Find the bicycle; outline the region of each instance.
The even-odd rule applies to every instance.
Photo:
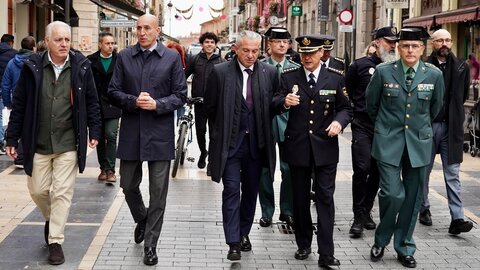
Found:
[[[185,158],[187,154],[188,145],[193,141],[193,137],[192,126],[194,125],[193,108],[194,104],[203,103],[203,97],[194,97],[192,98],[188,98],[185,107],[185,111],[184,115],[178,118],[178,137],[175,150],[175,157],[171,174],[172,178],[175,178],[179,167],[179,165],[183,165]],[[192,157],[187,157],[187,161],[194,162],[195,159]]]

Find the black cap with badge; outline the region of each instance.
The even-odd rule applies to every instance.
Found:
[[[265,33],[264,35],[270,39],[290,39],[291,37],[291,36],[287,29],[282,27],[270,27]]]
[[[383,38],[390,41],[396,41],[398,40],[397,35],[397,29],[398,28],[389,26],[387,27],[383,27],[376,30],[375,29],[374,35],[374,39]]]
[[[298,51],[299,53],[303,53],[314,52],[320,49],[331,50],[332,50],[334,45],[335,37],[329,35],[325,35],[316,34],[312,35],[308,35],[300,36],[295,39],[298,44]]]
[[[401,40],[416,40],[425,41],[430,38],[430,36],[425,28],[421,27],[407,27],[401,29],[398,35],[400,41]]]

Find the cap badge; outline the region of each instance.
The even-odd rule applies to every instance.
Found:
[[[330,45],[333,43],[329,40],[325,40],[324,43],[324,45]]]
[[[306,46],[310,45],[311,41],[306,37],[304,37],[302,41],[303,45],[307,45]]]
[[[394,35],[396,35],[396,29],[392,27],[391,29],[391,33]]]

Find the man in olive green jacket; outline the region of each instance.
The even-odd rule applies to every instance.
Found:
[[[401,59],[397,61],[382,64],[378,66],[366,90],[367,110],[375,125],[372,149],[372,156],[377,160],[380,177],[380,191],[379,195],[380,221],[375,234],[375,242],[371,250],[371,261],[377,261],[381,259],[385,249],[394,234],[394,246],[399,261],[406,267],[412,268],[416,267],[416,262],[413,256],[416,249],[415,243],[412,237],[423,196],[423,184],[425,180],[427,168],[430,162],[433,139],[432,122],[440,110],[443,104],[444,84],[441,71],[431,64],[422,62],[420,58],[425,48],[425,41],[430,35],[422,28],[405,28],[399,34],[399,40],[398,49]]]

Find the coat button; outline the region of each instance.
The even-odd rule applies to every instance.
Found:
[[[310,120],[309,123],[312,124],[313,124],[313,120]]]
[[[325,110],[324,112],[324,116],[327,116],[328,114],[328,110]]]
[[[329,104],[326,104],[325,107],[325,109],[328,109],[330,107]]]
[[[312,110],[310,110],[310,114],[314,114],[314,111]]]
[[[405,125],[405,129],[408,129],[410,127],[407,125]]]
[[[411,104],[409,102],[407,105],[407,108],[410,108],[411,106]]]
[[[408,96],[411,97],[412,95],[412,93],[408,93]]]
[[[408,114],[406,114],[406,118],[410,118],[410,115]]]
[[[313,131],[311,130],[308,131],[310,132],[308,133],[313,134]]]
[[[314,104],[314,100],[311,100],[310,103],[313,104]]]
[[[388,92],[387,96],[391,96],[390,92],[389,94]]]

